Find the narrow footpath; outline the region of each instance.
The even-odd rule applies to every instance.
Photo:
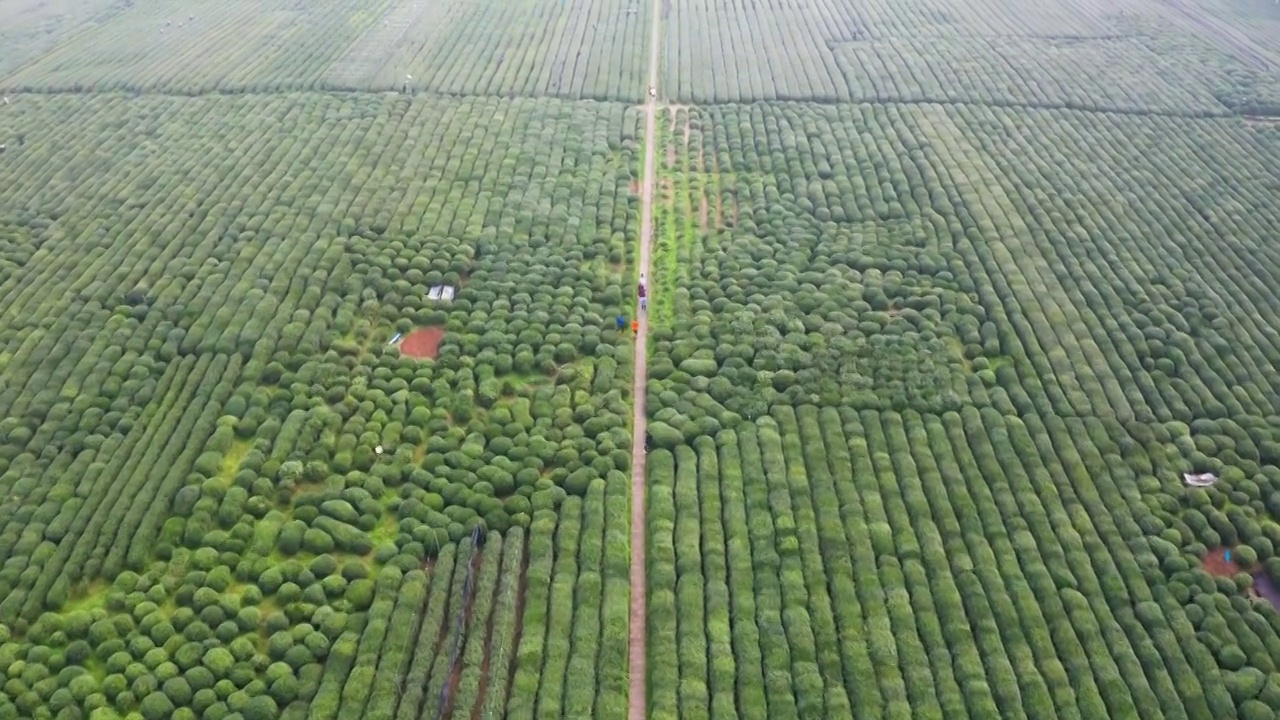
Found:
[[[647,631],[646,516],[647,354],[648,313],[638,313],[639,326],[634,348],[632,477],[629,657],[629,720],[646,720],[647,716]],[[645,276],[650,289],[656,287],[655,279],[650,272],[650,256],[653,234],[653,200],[655,184],[656,126],[660,38],[661,0],[652,0],[648,82],[644,112],[645,116],[644,165],[641,189],[641,214],[639,272]]]

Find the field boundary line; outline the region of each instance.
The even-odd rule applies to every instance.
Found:
[[[1237,112],[1224,106],[1220,111],[1201,111],[1161,108],[1073,107],[1065,103],[1034,103],[965,99],[881,99],[837,100],[813,98],[809,99],[753,99],[730,102],[704,102],[682,101],[656,104],[657,108],[691,108],[746,107],[758,104],[777,106],[809,105],[854,107],[867,106],[883,107],[898,106],[981,107],[1038,112],[1083,113],[1125,116],[1173,118],[1191,121],[1218,121],[1245,118],[1245,113]],[[352,96],[391,96],[431,100],[500,99],[546,100],[567,103],[595,102],[627,105],[631,109],[647,112],[648,103],[636,105],[630,100],[591,97],[573,98],[551,94],[469,93],[448,93],[418,89],[408,96],[396,90],[381,89],[351,90],[328,87],[317,89],[300,87],[269,91],[258,90],[193,92],[187,93],[163,90],[77,90],[62,88],[53,89],[6,87],[0,79],[0,90],[12,96],[49,96],[72,95],[91,96],[164,97],[178,99],[197,99],[211,97],[243,97],[276,96],[304,93],[311,95]]]

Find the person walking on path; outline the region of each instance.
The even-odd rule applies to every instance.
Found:
[[[642,313],[647,312],[647,298],[643,294],[639,300],[639,308]]]
[[[637,319],[631,323],[632,325],[633,335],[638,337],[639,324]]]

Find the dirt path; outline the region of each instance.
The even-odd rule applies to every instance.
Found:
[[[647,649],[646,514],[647,350],[648,314],[639,314],[639,331],[635,341],[633,377],[633,432],[629,652],[629,720],[647,720]],[[648,89],[658,87],[660,36],[660,14],[663,0],[652,0],[648,85],[644,110],[645,120],[645,152],[641,196],[641,218],[639,272],[646,275],[651,288],[657,285],[649,273],[653,226],[653,198],[655,186],[657,99]]]

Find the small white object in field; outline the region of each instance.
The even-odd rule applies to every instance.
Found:
[[[6,96],[4,96],[3,101],[5,105],[9,105],[9,98]]]
[[[1212,473],[1183,473],[1184,481],[1187,485],[1195,487],[1205,487],[1213,485],[1217,481],[1217,477]]]
[[[380,455],[383,454],[383,446],[379,445],[375,449],[376,454]]]

